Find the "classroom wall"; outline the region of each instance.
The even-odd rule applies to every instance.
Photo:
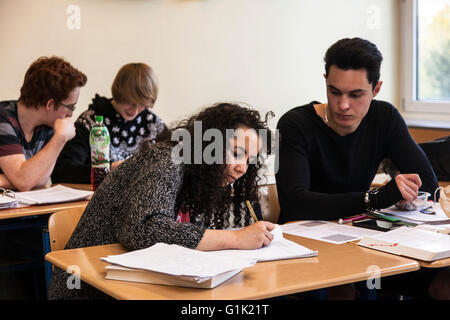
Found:
[[[25,71],[36,58],[43,55],[56,55],[64,57],[88,75],[87,85],[81,92],[75,118],[85,109],[96,92],[109,97],[111,83],[116,72],[124,63],[144,61],[154,68],[159,78],[160,92],[154,111],[168,123],[186,116],[209,104],[219,101],[247,102],[262,112],[272,110],[277,114],[270,126],[275,127],[278,118],[292,107],[315,100],[325,101],[323,56],[327,48],[339,38],[359,36],[375,42],[384,55],[381,78],[384,82],[379,98],[398,104],[400,99],[399,90],[399,1],[395,0],[69,0],[0,0],[0,38],[2,45],[0,52],[0,100],[17,98]],[[80,11],[71,11],[71,4]]]

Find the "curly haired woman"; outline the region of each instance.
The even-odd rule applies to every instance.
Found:
[[[107,244],[118,242],[130,250],[142,249],[159,242],[179,245],[200,250],[239,249],[255,249],[269,244],[274,236],[269,232],[275,227],[272,223],[264,221],[253,223],[244,204],[245,200],[257,201],[257,171],[262,166],[261,157],[265,146],[270,145],[270,133],[258,112],[235,104],[222,103],[209,107],[167,132],[158,143],[146,146],[138,153],[109,174],[97,190],[89,203],[66,248],[74,248]],[[57,269],[53,275],[49,290],[49,299],[62,299],[105,298],[103,294],[83,282],[80,290],[68,290],[66,284],[68,273]],[[181,131],[188,134],[191,139],[173,139]],[[212,162],[204,158],[208,156],[225,160]],[[205,136],[215,134],[216,141],[212,142]],[[229,227],[244,227],[237,230],[230,230]],[[212,148],[211,144],[222,147]],[[230,129],[234,135],[229,135]]]

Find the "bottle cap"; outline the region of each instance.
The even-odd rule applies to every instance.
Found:
[[[98,122],[103,123],[103,116],[95,116],[95,121]]]

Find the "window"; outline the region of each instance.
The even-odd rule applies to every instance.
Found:
[[[403,0],[401,4],[402,20],[401,48],[402,52],[402,104],[405,112],[415,112],[445,114],[450,114],[450,0]]]

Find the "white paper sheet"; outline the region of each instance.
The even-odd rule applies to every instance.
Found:
[[[362,237],[381,233],[378,231],[357,227],[342,225],[326,221],[301,221],[299,222],[285,224],[281,226],[283,232],[294,235],[304,237],[336,244],[340,244],[361,239]]]
[[[280,225],[276,225],[275,229],[271,231],[274,237],[269,246],[266,246],[259,249],[249,250],[227,250],[213,251],[216,253],[230,257],[243,258],[248,258],[257,260],[258,262],[298,258],[317,256],[318,252],[309,249],[296,243],[286,239],[284,239],[282,229]]]
[[[191,249],[176,245],[170,245],[162,243],[157,243],[151,247],[144,249],[134,251],[120,255],[110,256],[101,259],[107,262],[129,268],[149,270],[179,276],[187,276],[203,278],[206,277],[212,277],[229,271],[242,269],[250,266],[256,263],[256,260],[232,258],[212,253]]]
[[[91,191],[75,189],[67,187],[60,185],[49,188],[24,192],[16,192],[15,195],[16,198],[19,202],[27,204],[40,204],[59,203],[64,202],[75,201],[85,199],[94,193]]]
[[[445,213],[442,209],[439,203],[434,203],[430,201],[427,206],[432,206],[436,214],[425,214],[420,212],[420,209],[412,211],[403,211],[399,210],[394,206],[384,209],[380,210],[381,213],[385,213],[401,218],[399,219],[404,219],[408,221],[419,222],[423,222],[440,221],[450,219]]]

